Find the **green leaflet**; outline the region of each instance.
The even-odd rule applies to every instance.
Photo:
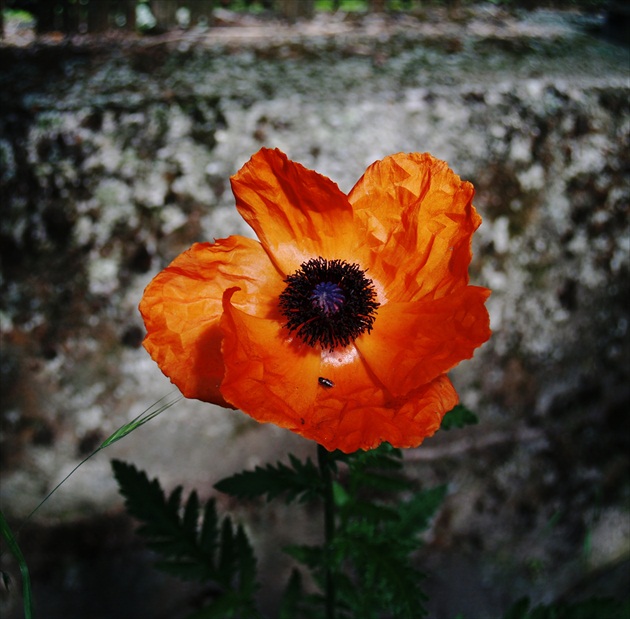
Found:
[[[478,418],[474,413],[464,406],[458,403],[451,411],[447,412],[442,421],[441,428],[443,430],[449,430],[455,428],[462,428],[468,425],[474,425],[478,423]]]
[[[392,549],[391,540],[368,536],[345,537],[339,540],[339,552],[343,552],[351,560],[356,576],[351,586],[338,589],[339,600],[353,610],[352,616],[358,619],[379,619],[385,615],[397,619],[419,619],[426,614],[423,604],[426,598],[421,588],[421,582],[424,577],[413,565],[403,544],[400,548]]]
[[[259,587],[256,578],[256,561],[252,548],[242,527],[234,527],[229,516],[219,523],[214,500],[209,500],[202,509],[196,492],[192,492],[186,502],[182,504],[182,487],[177,487],[167,498],[157,479],[149,480],[146,474],[129,464],[116,460],[111,463],[129,514],[142,522],[138,532],[146,539],[148,546],[161,557],[156,564],[158,568],[182,579],[214,582],[220,592],[211,604],[193,615],[195,619],[219,617],[223,618],[258,617],[254,601],[254,596]]]
[[[244,471],[222,480],[213,486],[218,490],[242,499],[251,499],[264,496],[269,501],[284,494],[286,503],[290,503],[294,501],[304,502],[321,497],[323,486],[318,468],[309,458],[304,464],[294,456],[290,455],[290,466],[279,462],[275,466],[257,467],[252,471]]]
[[[279,611],[278,619],[294,619],[299,616],[301,602],[304,596],[302,585],[302,580],[300,572],[296,569],[293,569],[282,599]]]
[[[431,520],[442,504],[447,492],[447,487],[444,485],[421,491],[413,495],[408,501],[400,503],[397,508],[399,520],[394,526],[394,534],[403,538],[415,539],[417,535],[426,529],[429,525]]]

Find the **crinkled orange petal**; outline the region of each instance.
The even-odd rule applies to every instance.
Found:
[[[421,385],[403,397],[394,397],[369,368],[353,346],[335,353],[321,352],[289,338],[279,322],[246,313],[234,305],[241,292],[231,289],[224,295],[224,313],[221,325],[224,335],[222,348],[226,369],[221,389],[226,400],[260,422],[270,422],[313,440],[330,450],[339,449],[347,453],[361,449],[370,449],[385,441],[399,447],[416,446],[438,429],[443,415],[457,403],[457,396],[447,376],[440,376],[428,384]],[[332,382],[332,387],[322,386],[319,381],[320,377]]]
[[[223,311],[222,297],[225,290],[236,285],[242,289],[238,304],[243,310],[262,315],[271,315],[277,312],[277,298],[284,286],[282,279],[257,241],[236,236],[214,242],[196,244],[173,260],[171,264],[154,278],[146,288],[139,308],[145,323],[147,334],[143,345],[160,368],[180,390],[184,396],[230,407],[219,390],[225,369],[221,349],[222,333],[218,324]]]
[[[347,369],[339,368],[337,372],[328,372],[336,386],[321,392],[317,404],[317,417],[319,424],[310,435],[305,435],[321,444],[329,450],[339,449],[348,454],[360,449],[372,449],[385,442],[400,448],[416,447],[438,430],[444,414],[453,408],[458,401],[458,397],[449,379],[443,375],[400,398],[395,398],[375,378],[364,364],[357,362]],[[360,397],[350,397],[347,392],[357,393]]]
[[[289,341],[281,321],[256,316],[240,310],[236,305],[243,292],[237,289],[231,289],[225,292],[223,302],[224,312],[221,324],[224,337],[222,351],[226,369],[221,391],[226,400],[261,422],[271,422],[296,432],[302,423],[301,418],[314,402],[317,386],[317,374],[320,362],[320,351],[298,341]]]
[[[445,163],[427,154],[412,153],[393,155],[371,165],[349,194],[349,200],[356,212],[356,217],[365,220],[370,233],[366,243],[375,251],[372,255],[374,262],[369,265],[369,273],[385,284],[386,295],[389,300],[413,301],[427,296],[438,298],[445,295],[453,288],[468,283],[468,268],[471,258],[471,242],[473,233],[481,223],[481,219],[472,205],[474,190],[471,184],[460,179]]]
[[[491,291],[484,288],[469,286],[460,288],[449,296],[415,302],[391,302],[379,308],[373,331],[357,339],[355,343],[366,363],[382,383],[396,396],[405,395],[418,386],[429,382],[450,370],[461,361],[472,357],[475,349],[490,338],[489,316],[484,304]]]
[[[362,254],[365,236],[362,232],[362,223],[354,220],[353,211],[346,196],[332,180],[288,159],[282,151],[262,148],[230,179],[239,212],[252,228],[278,268],[287,275],[296,271],[302,263],[312,258],[339,259],[359,263],[358,256]]]

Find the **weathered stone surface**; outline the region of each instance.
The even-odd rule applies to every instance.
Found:
[[[261,145],[278,146],[294,159],[331,177],[347,191],[371,161],[397,151],[431,151],[477,187],[476,206],[485,219],[476,239],[471,279],[494,290],[489,304],[495,336],[475,357],[452,373],[464,403],[480,415],[479,427],[439,435],[407,454],[410,470],[428,482],[449,481],[452,492],[428,540],[428,559],[438,572],[448,567],[479,592],[485,579],[495,585],[492,593],[457,609],[438,596],[435,617],[502,609],[524,592],[541,601],[568,589],[584,575],[583,551],[590,532],[599,540],[627,514],[629,367],[628,349],[630,156],[627,148],[630,125],[627,51],[585,35],[573,14],[537,13],[522,22],[498,13],[463,23],[367,21],[361,29],[337,21],[318,32],[287,31],[210,33],[203,42],[188,38],[151,45],[1,47],[0,144],[2,295],[2,509],[14,523],[25,517],[37,503],[109,434],[173,389],[141,348],[142,326],[136,307],[148,279],[193,242],[249,232],[234,210],[228,179]],[[130,460],[169,487],[181,482],[207,496],[216,480],[245,466],[311,453],[314,446],[276,428],[259,426],[243,415],[194,402],[181,402],[149,424],[84,464],[34,517],[35,526],[65,525],[122,509],[108,463],[110,456]],[[622,527],[586,559],[598,570],[629,556],[628,532]],[[260,548],[271,548],[273,536],[291,531],[291,516],[279,510],[258,517],[277,523],[270,538],[258,538]],[[318,535],[309,520],[294,527]]]

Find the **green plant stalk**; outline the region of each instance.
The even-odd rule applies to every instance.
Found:
[[[0,513],[0,531],[3,537],[6,541],[10,550],[17,561],[19,565],[22,577],[23,589],[23,595],[24,613],[25,619],[32,619],[32,597],[29,571],[26,562],[15,537],[12,532],[1,510]]]
[[[335,508],[333,490],[331,463],[331,457],[329,452],[322,446],[318,444],[318,462],[324,486],[324,515],[325,551],[324,556],[329,557],[335,533]],[[325,593],[326,605],[326,619],[335,619],[335,608],[336,598],[334,573],[330,564],[330,558],[328,558],[325,567],[325,575],[326,589]]]

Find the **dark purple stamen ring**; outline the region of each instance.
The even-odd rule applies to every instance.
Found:
[[[347,346],[363,333],[371,331],[379,303],[376,300],[376,292],[372,281],[365,276],[365,271],[356,264],[351,264],[341,260],[328,260],[321,257],[304,262],[297,271],[285,279],[287,286],[280,296],[279,303],[280,311],[287,321],[284,326],[306,344],[331,350]]]

